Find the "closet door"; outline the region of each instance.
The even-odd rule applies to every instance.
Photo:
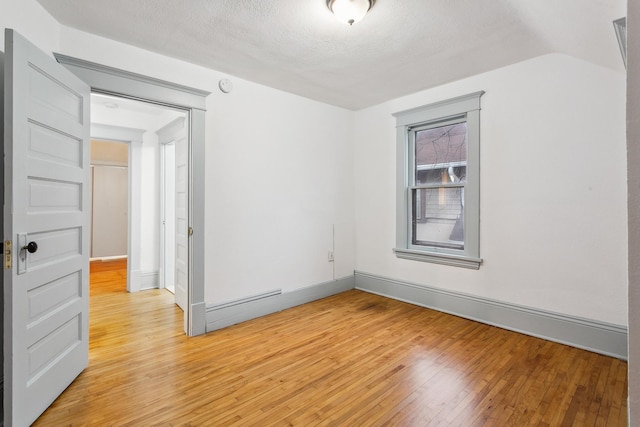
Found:
[[[127,199],[128,189],[128,168],[119,166],[93,165],[93,200],[92,243],[92,257],[107,257],[127,255],[127,227],[128,203]]]

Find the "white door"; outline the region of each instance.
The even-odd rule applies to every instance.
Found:
[[[4,254],[4,423],[8,426],[22,426],[31,424],[80,373],[88,365],[88,274],[90,203],[89,126],[89,87],[15,32],[6,29],[5,34],[4,234],[5,246],[12,246]]]
[[[189,154],[187,124],[186,118],[179,118],[181,125],[175,136],[175,221],[176,225],[175,232],[175,268],[176,272],[175,291],[175,303],[184,311],[186,311],[188,300],[187,296],[189,279],[189,211],[188,203],[189,181]],[[185,332],[187,329],[187,318],[185,315]]]

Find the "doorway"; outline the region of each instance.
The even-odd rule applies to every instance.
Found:
[[[177,108],[187,113],[185,125],[189,132],[187,155],[188,172],[186,179],[188,190],[185,204],[188,209],[187,225],[189,229],[187,243],[188,252],[186,307],[184,311],[184,331],[190,336],[204,334],[207,328],[205,296],[205,239],[206,235],[205,216],[205,120],[206,100],[210,92],[111,67],[58,53],[54,53],[55,60],[90,86],[93,92],[124,97],[130,99],[146,100],[151,103]],[[130,222],[134,221],[134,212],[130,211]],[[133,165],[134,159],[131,155],[129,160]],[[117,131],[127,133],[125,129]],[[135,236],[129,236],[131,242]],[[130,198],[136,197],[130,193]],[[130,252],[129,257],[134,257]]]
[[[188,189],[186,203],[189,208],[189,264],[187,308],[184,312],[184,330],[189,336],[203,334],[206,328],[204,293],[204,109],[207,92],[55,54],[56,59],[72,72],[66,71],[46,53],[12,30],[5,30],[5,55],[0,55],[0,63],[5,59],[6,74],[4,81],[8,89],[5,93],[5,161],[10,165],[17,164],[22,167],[5,167],[5,207],[4,224],[6,248],[24,247],[23,257],[4,257],[17,265],[4,269],[5,304],[3,349],[6,378],[2,378],[4,386],[4,420],[10,424],[30,424],[88,364],[88,282],[90,204],[89,115],[91,90],[150,100],[166,105],[178,105],[188,113],[187,123],[192,136],[188,141]],[[30,321],[39,327],[25,335],[28,311],[26,292],[43,285],[54,285],[54,291],[38,291],[37,314]],[[37,228],[26,220],[29,206],[39,211]],[[43,243],[39,252],[36,240]],[[122,141],[135,141],[125,137]]]
[[[91,93],[91,132],[93,138],[108,139],[112,142],[98,141],[92,143],[92,149],[105,151],[105,147],[111,147],[107,154],[96,153],[95,157],[106,157],[107,161],[99,161],[94,167],[94,177],[98,180],[107,175],[104,185],[94,180],[94,217],[92,258],[105,257],[109,259],[118,255],[102,251],[100,237],[109,242],[126,237],[126,248],[120,245],[119,252],[127,257],[127,291],[134,292],[165,287],[174,293],[175,271],[175,234],[177,230],[175,223],[175,195],[169,198],[167,192],[175,192],[175,158],[165,158],[165,145],[176,146],[176,140],[172,136],[176,121],[185,126],[187,111],[112,95]],[[115,197],[128,205],[128,209],[118,209]],[[109,220],[101,224],[95,222],[105,215]],[[119,191],[114,188],[124,179],[124,190],[120,184]],[[182,138],[178,143],[188,145],[188,139]],[[100,229],[100,225],[111,225],[112,229]],[[127,148],[125,153],[115,153],[123,147]],[[184,305],[176,299],[176,303],[184,310]],[[114,264],[114,269],[121,269],[121,265]],[[167,128],[171,134],[168,139]],[[125,165],[123,157],[128,159]]]
[[[92,196],[91,237],[90,260],[102,260],[126,258],[128,242],[127,224],[128,210],[128,147],[126,143],[119,142],[91,140],[91,182]]]

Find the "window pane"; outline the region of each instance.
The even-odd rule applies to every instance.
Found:
[[[447,248],[464,249],[464,223],[463,218],[464,188],[437,188],[435,189],[412,189],[412,208],[413,244]]]
[[[463,123],[438,127],[425,130],[416,131],[415,136],[415,181],[416,185],[425,184],[435,184],[466,181],[467,143],[467,124]]]

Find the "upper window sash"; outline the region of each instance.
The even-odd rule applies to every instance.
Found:
[[[421,165],[426,167],[420,167],[417,165],[416,154],[416,137],[419,132],[425,131],[436,128],[454,125],[466,122],[466,114],[459,114],[454,117],[443,118],[418,125],[410,126],[407,128],[408,134],[408,164],[411,165],[411,169],[407,171],[409,175],[407,180],[408,186],[416,186],[415,177],[417,171],[422,170],[434,169],[438,166],[442,165],[453,166],[453,163],[442,163],[430,165]],[[466,166],[467,161],[454,163]],[[442,184],[438,186],[445,186]]]

